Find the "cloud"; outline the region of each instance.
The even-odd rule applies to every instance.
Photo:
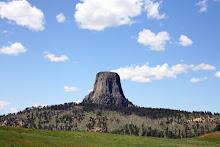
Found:
[[[79,23],[81,28],[85,29],[101,31],[108,27],[124,25],[133,23],[134,22],[130,19],[137,16],[141,14],[143,4],[141,0],[105,0],[107,1],[99,0],[83,0],[82,3],[78,3],[76,6],[76,11],[74,15],[76,22],[78,22]]]
[[[193,83],[194,83],[206,80],[207,79],[209,78],[205,77],[202,77],[204,78],[193,78],[189,81]]]
[[[0,49],[0,54],[15,55],[15,56],[21,53],[23,53],[27,51],[27,49],[25,49],[25,48],[21,43],[15,42],[17,43],[14,43],[9,46],[4,46],[1,48]]]
[[[3,30],[2,33],[8,33],[8,30]]]
[[[146,0],[145,3],[145,9],[147,12],[147,17],[149,18],[162,19],[166,17],[166,14],[164,13],[161,15],[159,14],[160,4],[159,2],[155,2],[154,4],[154,2],[150,0]]]
[[[19,111],[15,108],[14,107],[10,108],[11,113],[17,113]]]
[[[0,102],[0,114],[3,114],[3,111],[1,110],[5,109],[3,108],[9,105],[10,103],[9,102],[1,101]]]
[[[131,81],[140,82],[150,82],[153,80],[160,80],[166,78],[177,78],[177,75],[180,74],[186,73],[188,72],[187,69],[191,68],[193,65],[180,64],[174,65],[171,67],[169,67],[167,63],[166,63],[162,65],[158,65],[154,67],[150,67],[148,63],[146,63],[146,64],[142,66],[134,65],[124,67],[114,70],[112,70],[112,72],[116,72],[120,75],[121,79],[130,79]]]
[[[62,14],[64,13],[60,13],[60,14],[56,16],[57,21],[61,23],[65,22],[65,20],[66,20],[64,15]]]
[[[216,67],[211,65],[202,63],[203,64],[200,64],[192,68],[194,71],[199,70],[215,70],[216,68]]]
[[[82,102],[80,101],[75,101],[74,103],[78,104]]]
[[[187,36],[183,35],[181,35],[179,39],[180,40],[179,44],[185,47],[188,46],[192,45],[193,41],[192,43],[192,39],[191,41]]]
[[[106,1],[100,0],[83,0],[75,6],[76,10],[76,11],[74,15],[75,21],[79,24],[80,28],[85,29],[100,31],[105,29],[105,28],[131,24],[135,22],[136,21],[132,19],[138,16],[143,12],[147,12],[147,16],[148,18],[161,19],[165,17],[165,14],[160,15],[158,10],[159,10],[160,3],[156,2],[157,3],[153,3],[152,0],[104,0]]]
[[[78,91],[78,89],[79,88],[75,87],[64,86],[64,91],[68,92],[73,91]]]
[[[150,82],[154,80],[160,80],[166,78],[177,78],[177,75],[181,74],[185,74],[188,73],[188,70],[194,70],[192,71],[201,70],[214,70],[217,68],[213,66],[206,64],[203,63],[196,66],[192,64],[189,65],[185,64],[179,64],[171,66],[171,67],[166,63],[162,65],[158,65],[154,67],[150,67],[149,64],[150,63],[147,63],[141,66],[133,64],[130,66],[122,67],[111,71],[114,72],[115,72],[119,74],[121,79],[128,79],[132,81],[139,82]],[[193,78],[189,81],[192,82],[197,82],[202,81],[208,79],[207,77],[202,77],[204,78]],[[216,73],[215,76],[220,78],[220,71]]]
[[[135,76],[131,78],[131,81],[140,82],[151,82],[151,79],[149,78],[147,78],[143,76]]]
[[[60,62],[69,60],[69,58],[67,56],[63,55],[59,56],[61,57],[56,57],[55,55],[48,52],[44,52],[47,54],[43,56],[45,57],[43,58],[46,58],[50,60],[52,62]]]
[[[39,107],[43,108],[45,106],[49,106],[46,104],[42,104],[36,103],[31,106],[32,107],[37,107],[35,108]]]
[[[44,23],[45,25],[44,15],[42,11],[33,6],[33,7],[25,0],[13,0],[15,1],[4,2],[0,2],[0,16],[3,20],[5,18],[9,20],[10,21],[14,22],[18,25],[23,26],[35,31],[40,31],[44,30]]]
[[[217,72],[216,72],[214,76],[220,78],[220,71],[219,71]]]
[[[168,32],[163,31],[158,33],[157,35],[152,32],[151,31],[147,29],[143,29],[143,31],[139,32],[138,42],[141,44],[146,45],[144,46],[149,46],[151,50],[161,51],[165,50],[166,42],[170,40],[170,37]]]
[[[86,91],[89,93],[93,91],[91,88],[90,90]]]
[[[201,0],[203,1],[198,1],[200,2],[196,3],[196,6],[199,6],[200,8],[198,12],[200,13],[205,12],[208,10],[208,5],[207,4],[208,0]]]

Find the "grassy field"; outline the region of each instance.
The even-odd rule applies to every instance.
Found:
[[[16,146],[14,147],[37,146],[43,147],[54,146],[133,146],[182,146],[192,147],[201,146],[220,146],[220,132],[216,132],[209,135],[201,138],[181,139],[168,139],[149,137],[130,136],[126,135],[120,135],[101,133],[80,132],[72,131],[52,131],[32,129],[5,127],[0,126],[0,146],[7,147]]]

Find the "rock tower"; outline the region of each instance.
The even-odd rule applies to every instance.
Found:
[[[123,93],[122,86],[121,88],[120,78],[118,74],[113,72],[101,72],[97,73],[93,89],[84,99],[83,102],[88,102],[105,105],[112,105],[126,107],[134,106],[131,102],[126,99]]]

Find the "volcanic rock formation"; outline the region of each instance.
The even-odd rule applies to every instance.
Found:
[[[126,99],[124,95],[121,87],[120,78],[118,74],[113,72],[101,72],[97,73],[93,89],[93,91],[89,93],[90,94],[86,96],[83,101],[84,102],[88,103],[88,102],[105,105],[111,105],[127,107],[134,106],[131,102]]]

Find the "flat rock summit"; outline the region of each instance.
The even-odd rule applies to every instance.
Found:
[[[93,89],[84,99],[83,102],[88,103],[88,102],[93,103],[105,105],[112,105],[124,107],[128,107],[135,106],[127,99],[126,99],[123,93],[122,86],[121,88],[120,78],[118,74],[113,72],[100,72],[98,73],[97,73]]]

